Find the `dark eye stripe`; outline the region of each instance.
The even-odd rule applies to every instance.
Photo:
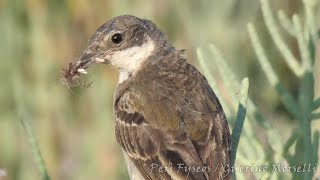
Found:
[[[144,38],[145,33],[145,29],[140,26],[136,26],[138,27],[132,28],[131,33],[134,40],[132,43],[134,43],[131,45],[135,46],[139,46],[142,45],[145,40],[145,36]]]

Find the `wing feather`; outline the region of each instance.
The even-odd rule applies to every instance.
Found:
[[[217,98],[205,78],[192,66],[186,63],[184,59],[179,62],[170,62],[159,67],[167,68],[168,65],[172,69],[167,73],[166,69],[161,69],[155,70],[151,68],[145,68],[147,72],[143,72],[150,75],[147,80],[145,76],[136,75],[135,82],[144,82],[132,84],[132,79],[125,82],[119,87],[115,96],[114,107],[116,118],[116,132],[117,140],[124,151],[126,151],[130,159],[135,165],[141,174],[146,179],[194,179],[198,180],[231,179],[231,173],[227,172],[226,168],[230,160],[230,135],[227,121],[220,104]],[[154,72],[159,72],[153,78]],[[178,74],[172,76],[173,71]],[[196,170],[199,166],[201,170]],[[158,76],[163,77],[160,80]],[[174,78],[183,78],[178,80]]]

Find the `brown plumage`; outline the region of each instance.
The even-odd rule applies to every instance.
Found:
[[[169,43],[164,35],[152,22],[131,16],[120,16],[111,20],[99,28],[91,40],[88,48],[78,62],[83,65],[103,60],[120,69],[120,79],[115,93],[114,102],[115,130],[117,141],[128,157],[129,163],[133,164],[139,172],[139,176],[149,180],[160,179],[194,179],[198,180],[231,179],[230,166],[230,135],[227,121],[219,101],[203,75],[193,66],[188,63],[182,52],[177,50]]]

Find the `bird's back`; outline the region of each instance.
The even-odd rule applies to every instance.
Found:
[[[228,173],[230,160],[230,136],[227,122],[221,106],[217,98],[204,77],[194,66],[190,65],[179,51],[175,51],[164,55],[157,59],[147,61],[137,73],[132,75],[129,79],[118,85],[115,97],[116,135],[118,142],[145,179],[187,179],[230,179],[232,173]]]

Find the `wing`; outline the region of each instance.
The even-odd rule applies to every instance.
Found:
[[[210,127],[210,130],[206,140],[201,142],[198,141],[194,143],[198,152],[201,156],[206,165],[213,167],[209,173],[210,179],[231,179],[232,175],[230,164],[231,158],[231,141],[229,128],[228,123],[223,110],[216,96],[211,88],[208,84],[204,78],[203,88],[204,90],[203,97],[199,97],[200,99],[203,98],[202,101],[205,101],[207,107],[203,108],[209,110],[207,117],[212,124]],[[214,146],[214,148],[211,147]]]
[[[143,112],[136,111],[134,106],[135,98],[129,93],[125,93],[120,99],[115,107],[116,121],[116,126],[115,128],[117,141],[135,165],[145,179],[195,179],[203,180],[208,179],[207,172],[196,172],[192,169],[190,170],[185,168],[193,167],[196,168],[205,166],[199,156],[197,151],[194,146],[192,141],[187,134],[176,128],[176,130],[165,130],[161,129],[161,126],[157,127],[150,125],[143,114]]]
[[[217,98],[204,77],[192,66],[188,66],[180,73],[184,76],[177,75],[173,76],[166,76],[154,81],[160,74],[148,78],[153,80],[148,82],[144,79],[136,79],[135,84],[129,84],[118,87],[117,95],[115,95],[114,108],[116,119],[116,137],[118,142],[129,158],[145,179],[195,179],[199,180],[230,179],[232,173],[228,173],[230,160],[230,136],[227,122],[221,106]],[[156,72],[166,72],[160,69]],[[174,79],[181,76],[184,79]],[[153,72],[146,72],[151,76]],[[192,74],[191,78],[186,76]],[[172,70],[179,73],[179,70]]]

